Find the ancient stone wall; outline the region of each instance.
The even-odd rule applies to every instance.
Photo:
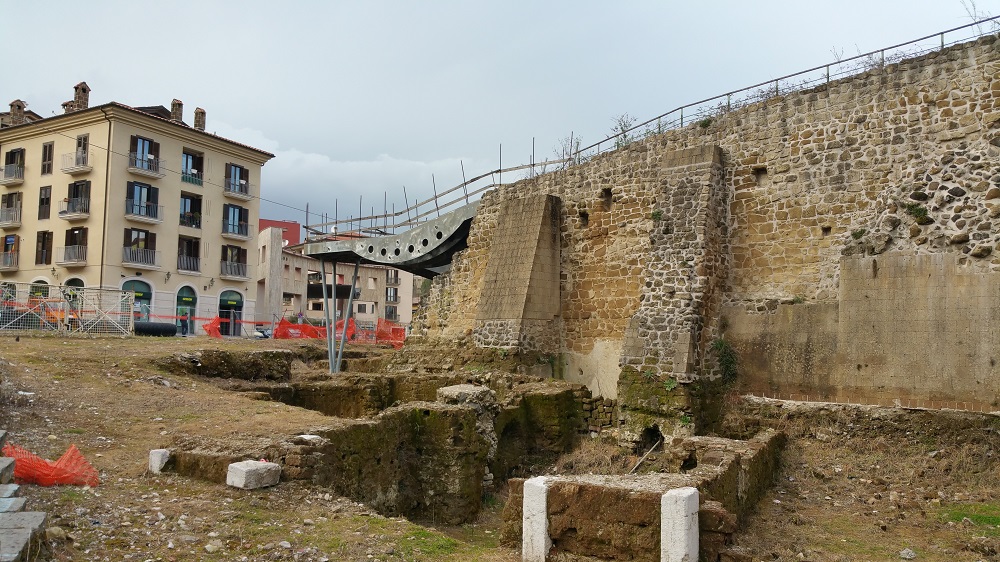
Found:
[[[927,365],[950,372],[962,372],[957,348],[935,347],[935,340],[964,341],[974,319],[942,324],[925,323],[907,332],[910,348],[940,350],[933,363],[916,365],[895,353],[885,354],[880,376],[844,372],[822,379],[833,336],[842,350],[860,334],[830,331],[830,325],[818,323],[836,306],[843,326],[843,256],[954,256],[954,275],[1000,271],[1000,169],[1000,44],[994,35],[806,90],[775,97],[664,134],[652,136],[568,169],[528,179],[486,195],[471,230],[468,250],[458,257],[451,275],[436,281],[424,326],[425,333],[449,337],[472,331],[492,236],[502,201],[542,193],[561,198],[560,296],[562,371],[566,379],[587,384],[598,395],[617,398],[621,365],[657,387],[718,373],[710,344],[725,333],[723,306],[750,331],[779,329],[799,343],[788,347],[789,338],[772,338],[761,370],[771,371],[808,347],[818,360],[801,385],[909,388],[913,377],[932,377]],[[983,298],[964,291],[928,304],[974,310]],[[784,305],[828,306],[791,314],[794,325],[777,326],[772,316]],[[965,397],[972,370],[947,395]],[[982,348],[975,357],[990,356],[993,348]]]

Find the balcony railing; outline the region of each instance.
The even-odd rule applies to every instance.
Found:
[[[400,283],[400,279],[397,271],[387,271],[386,282],[388,286],[398,286]]]
[[[179,219],[179,224],[182,226],[194,228],[201,228],[201,217],[200,213],[181,213]]]
[[[0,185],[18,185],[22,183],[24,178],[24,167],[17,165],[9,165],[0,167]]]
[[[225,261],[221,261],[221,269],[220,276],[230,278],[249,279],[248,265],[244,263]]]
[[[165,173],[161,171],[162,160],[152,155],[133,152],[129,154],[128,171],[149,177],[160,178],[165,177]]]
[[[8,208],[0,208],[0,227],[5,228],[10,228],[19,227],[21,224],[21,207],[12,207]]]
[[[67,153],[62,155],[62,163],[61,172],[73,175],[91,171],[92,167],[89,161],[89,152],[85,151],[75,151],[77,152]]]
[[[160,252],[155,250],[130,247],[123,247],[123,255],[122,260],[123,264],[127,264],[148,267],[159,267],[160,263]]]
[[[89,214],[90,198],[82,198],[69,198],[65,199],[59,203],[59,217],[69,220],[88,218]]]
[[[244,180],[230,179],[224,183],[224,194],[237,198],[247,200],[251,198],[252,185]]]
[[[177,269],[181,271],[200,272],[200,259],[201,258],[183,255],[178,255]]]
[[[224,221],[222,227],[222,235],[225,236],[242,238],[244,239],[249,238],[249,225],[246,223],[235,223]]]
[[[58,247],[56,255],[56,263],[64,265],[81,264],[85,264],[87,260],[87,245],[72,245],[74,246]]]
[[[0,271],[15,271],[18,269],[19,257],[18,252],[2,252],[0,255]]]
[[[158,223],[162,222],[163,210],[163,206],[139,200],[125,199],[125,214],[127,218],[144,222]]]
[[[388,313],[388,311],[385,315],[385,319],[388,321],[393,322],[397,322],[399,321],[399,317],[398,313]]]
[[[182,170],[181,175],[181,181],[187,183],[188,183],[200,186],[203,185],[203,172],[193,169],[188,170]]]
[[[400,301],[398,294],[396,295],[387,295],[386,300],[387,303],[392,304],[398,304]]]

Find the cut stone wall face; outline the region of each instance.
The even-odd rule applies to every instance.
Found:
[[[775,97],[722,114],[713,120],[646,138],[566,169],[521,181],[486,194],[471,228],[468,249],[457,255],[450,274],[436,278],[417,332],[432,336],[458,339],[478,330],[477,343],[524,345],[527,331],[558,337],[558,343],[530,344],[558,351],[561,372],[568,381],[587,384],[596,395],[618,398],[623,418],[678,431],[693,410],[683,396],[660,396],[655,410],[645,410],[651,399],[701,377],[715,379],[722,372],[712,344],[720,338],[731,338],[743,371],[773,375],[785,357],[799,356],[815,367],[812,381],[798,368],[793,383],[808,393],[844,396],[842,389],[885,388],[864,399],[910,398],[911,378],[942,371],[955,374],[950,387],[918,386],[927,400],[975,400],[970,381],[981,378],[988,361],[972,369],[942,342],[966,342],[965,333],[977,333],[976,313],[944,317],[943,324],[930,327],[922,310],[945,306],[958,310],[983,310],[990,282],[967,291],[925,291],[910,273],[892,277],[930,300],[927,306],[898,305],[915,310],[905,325],[907,348],[936,351],[913,372],[914,363],[893,352],[873,360],[875,346],[861,341],[865,356],[843,352],[860,337],[856,317],[843,314],[860,306],[858,291],[893,291],[878,279],[857,284],[852,260],[884,255],[887,265],[907,256],[946,256],[956,264],[945,276],[1000,274],[1000,53],[997,37],[990,36],[803,91]],[[551,324],[534,327],[528,318],[476,319],[489,287],[487,273],[505,204],[542,194],[559,197],[559,309]],[[886,308],[871,341],[899,343]],[[775,324],[781,306],[820,306],[810,313],[793,313],[793,324]],[[976,335],[976,358],[995,357],[1000,349]],[[770,330],[781,331],[764,351],[747,343]],[[820,322],[836,316],[836,330]],[[749,379],[753,385],[768,385],[765,379]],[[667,414],[661,406],[675,401]]]

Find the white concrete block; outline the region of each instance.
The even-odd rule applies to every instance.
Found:
[[[148,467],[150,472],[154,474],[160,474],[163,468],[169,460],[171,454],[168,449],[156,449],[154,450],[150,450],[149,455]]]
[[[228,468],[226,484],[231,486],[243,489],[255,489],[278,484],[281,472],[281,466],[275,463],[249,460],[230,464]]]
[[[551,540],[548,533],[547,508],[547,494],[549,483],[545,477],[535,477],[525,481],[523,485],[522,526],[522,562],[545,562],[548,552],[551,547]]]
[[[693,487],[684,487],[670,490],[661,497],[661,562],[697,562],[699,558],[699,524],[698,520],[699,500],[699,491]]]

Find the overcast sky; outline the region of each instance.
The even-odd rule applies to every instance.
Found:
[[[337,199],[341,218],[357,214],[359,195],[367,212],[381,209],[384,195],[402,209],[404,184],[409,198],[430,196],[432,172],[439,190],[462,182],[461,161],[469,177],[497,168],[501,143],[504,167],[530,161],[533,136],[537,161],[552,157],[559,140],[573,132],[587,144],[608,136],[616,116],[626,113],[644,120],[684,104],[832,61],[836,53],[851,56],[972,22],[961,0],[865,0],[587,1],[447,1],[283,2],[248,0],[234,2],[0,1],[6,66],[0,78],[0,104],[19,98],[44,117],[61,112],[60,103],[72,97],[72,85],[85,80],[92,88],[91,105],[112,101],[133,105],[169,105],[173,97],[185,102],[185,120],[191,124],[196,105],[207,110],[207,130],[277,154],[263,169],[262,190],[263,201],[261,216],[304,221],[307,201],[312,213],[333,213]],[[1000,0],[976,0],[978,11],[1000,14]]]

